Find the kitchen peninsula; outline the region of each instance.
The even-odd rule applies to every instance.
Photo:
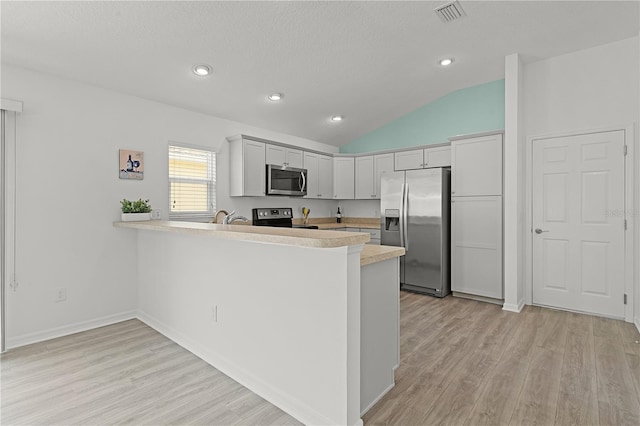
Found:
[[[353,425],[363,424],[359,417],[393,386],[393,371],[399,361],[399,266],[398,257],[404,254],[404,248],[364,245],[370,239],[366,233],[159,221],[144,222],[115,222],[116,227],[137,229],[138,285],[139,318],[251,390],[306,424],[330,424]]]

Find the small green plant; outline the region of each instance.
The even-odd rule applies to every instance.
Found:
[[[145,200],[140,199],[136,201],[131,201],[124,198],[121,202],[122,208],[122,213],[148,213],[152,211],[152,209],[149,203],[149,199]]]

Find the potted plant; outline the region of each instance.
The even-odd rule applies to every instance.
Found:
[[[122,212],[121,219],[123,221],[145,221],[151,219],[151,213],[152,209],[149,203],[149,199],[145,200],[140,199],[136,201],[131,201],[124,198],[121,202],[121,208]]]

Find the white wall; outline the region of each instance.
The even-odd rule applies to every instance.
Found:
[[[566,133],[615,127],[623,128],[630,126],[634,134],[633,139],[629,141],[631,154],[635,153],[636,175],[629,180],[636,185],[632,192],[636,194],[635,208],[630,217],[635,233],[636,247],[639,240],[638,211],[638,194],[640,187],[638,176],[640,169],[638,135],[638,124],[640,117],[640,49],[639,36],[628,39],[528,64],[524,68],[524,122],[526,138],[544,135],[556,135]],[[634,284],[636,324],[640,327],[640,287],[638,283],[637,253],[633,261],[636,268],[636,275]],[[530,287],[527,288],[527,296],[529,304],[531,300]]]
[[[530,136],[593,129],[615,125],[627,125],[638,120],[639,73],[638,68],[638,36],[616,42],[524,65],[524,95],[525,127],[526,135]]]
[[[153,207],[166,219],[168,210],[167,141],[177,141],[214,148],[218,153],[218,208],[234,209],[250,217],[252,207],[269,206],[292,206],[300,217],[300,206],[311,207],[312,215],[330,215],[333,211],[331,201],[314,201],[285,198],[228,198],[227,136],[242,133],[327,152],[337,152],[335,147],[157,103],[3,64],[2,69],[2,97],[24,101],[24,111],[17,117],[17,182],[16,277],[19,284],[17,291],[7,291],[7,344],[11,347],[131,317],[137,305],[135,237],[133,233],[117,232],[111,223],[119,218],[119,201],[123,198],[149,198]],[[120,148],[144,151],[145,177],[143,181],[127,181],[118,179],[118,152]],[[67,288],[67,302],[53,302],[57,288]]]
[[[138,237],[140,317],[150,325],[250,389],[306,424],[360,425],[360,253],[363,245],[334,248],[314,248],[218,239],[205,236],[129,229],[115,229],[116,233]]]
[[[342,215],[344,217],[363,217],[378,218],[380,213],[380,200],[341,200],[336,203],[336,207],[330,216],[335,217],[338,205],[340,206]]]

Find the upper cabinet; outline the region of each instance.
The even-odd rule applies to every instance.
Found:
[[[374,158],[373,155],[370,156],[355,157],[355,199],[370,199],[375,198],[374,171]]]
[[[287,167],[298,168],[303,168],[303,151],[301,150],[285,147],[276,145],[266,144],[266,164],[270,164]]]
[[[318,198],[329,199],[333,198],[333,188],[334,190],[333,181],[333,157],[328,156],[324,155],[318,155],[318,190],[319,194]]]
[[[394,167],[396,171],[427,168],[442,167],[446,167],[451,166],[451,150],[450,146],[440,146],[436,147],[396,152],[394,155]]]
[[[380,199],[380,183],[382,174],[394,170],[394,157],[393,153],[375,155],[358,157],[355,158],[355,199]]]
[[[419,150],[414,150],[397,152],[394,154],[395,158],[395,165],[394,167],[396,171],[405,170],[419,169],[423,168],[424,161],[423,158],[423,149],[417,149]]]
[[[437,147],[424,149],[424,168],[446,167],[450,167],[452,163],[451,156],[451,146],[441,146]]]
[[[334,178],[333,187],[334,188],[333,195],[334,199],[354,199],[354,157],[333,157],[333,174]]]
[[[451,192],[453,196],[459,197],[464,196],[489,196],[502,195],[503,157],[503,136],[501,133],[462,139],[455,139],[451,141],[452,157]]]
[[[379,199],[381,195],[380,187],[382,174],[388,172],[394,172],[394,153],[388,153],[386,154],[382,154],[374,155],[374,190],[375,198]]]
[[[229,139],[230,179],[230,185],[229,196],[264,196],[266,185],[265,180],[266,176],[265,161],[265,143],[242,137]]]
[[[328,199],[333,198],[333,161],[332,157],[315,153],[308,152],[304,152],[304,160],[303,165],[307,172],[307,194],[306,198]]]

